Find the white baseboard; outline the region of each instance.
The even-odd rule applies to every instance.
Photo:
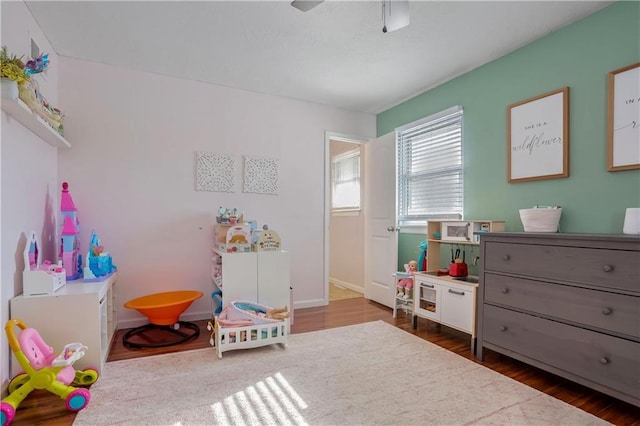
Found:
[[[301,301],[297,301],[294,305],[294,309],[310,308],[311,307],[325,306],[329,303],[323,299],[309,299],[311,300]]]
[[[359,293],[364,294],[364,288],[348,282],[343,281],[333,278],[330,277],[328,281],[338,286],[346,288]]]

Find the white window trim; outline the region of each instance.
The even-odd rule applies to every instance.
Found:
[[[447,109],[415,121],[404,125],[395,129],[397,150],[401,150],[401,133],[405,132],[428,123],[431,123],[447,116],[458,113],[463,113],[463,106],[454,106]],[[399,224],[400,229],[405,228],[410,232],[422,227],[423,230],[425,221],[429,219],[452,219],[454,218],[445,216],[439,217],[435,215],[423,220],[400,219],[401,213],[400,211],[401,193],[399,185],[397,191],[397,205]],[[460,157],[461,162],[462,198],[462,209],[459,220],[463,217],[464,203],[464,153],[463,144],[464,140],[463,133],[463,129],[461,126]],[[397,180],[397,184],[400,185],[401,178],[398,174]],[[398,157],[398,168],[400,163]],[[400,173],[400,168],[397,172]]]

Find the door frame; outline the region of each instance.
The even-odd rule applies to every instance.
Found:
[[[355,136],[335,132],[325,131],[325,142],[324,157],[325,168],[324,172],[325,176],[324,183],[324,207],[325,207],[323,223],[324,229],[323,237],[324,253],[324,268],[323,275],[324,289],[323,304],[328,306],[329,300],[329,238],[330,234],[329,230],[329,226],[331,218],[331,166],[330,145],[331,141],[339,141],[363,145],[371,140],[362,136]],[[361,197],[360,204],[361,212],[364,212],[364,192],[362,188],[363,183],[361,179]]]

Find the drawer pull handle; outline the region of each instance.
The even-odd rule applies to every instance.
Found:
[[[613,270],[613,266],[609,265],[605,265],[603,268],[604,271],[607,272],[611,272]]]
[[[452,289],[448,289],[448,292],[454,294],[464,296],[465,294],[465,292],[461,291],[457,291]]]
[[[504,294],[505,294],[509,293],[509,289],[505,287],[506,288],[504,288],[500,291]]]
[[[506,253],[503,257],[504,262],[505,261],[508,261],[510,258],[511,257],[507,254]]]
[[[599,360],[602,365],[606,365],[610,362],[608,358],[604,357],[601,357],[603,358],[599,358],[601,359]]]
[[[500,331],[504,332],[507,331],[507,326],[503,325],[500,327]]]
[[[430,284],[421,283],[421,286],[429,288],[434,288],[434,285]]]
[[[610,308],[606,307],[602,309],[602,314],[607,315],[609,315],[614,311]]]

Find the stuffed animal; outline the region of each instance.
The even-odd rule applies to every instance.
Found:
[[[290,312],[288,312],[288,307],[286,306],[284,307],[271,309],[266,311],[265,317],[268,318],[274,319],[283,320],[289,317],[290,316]]]

